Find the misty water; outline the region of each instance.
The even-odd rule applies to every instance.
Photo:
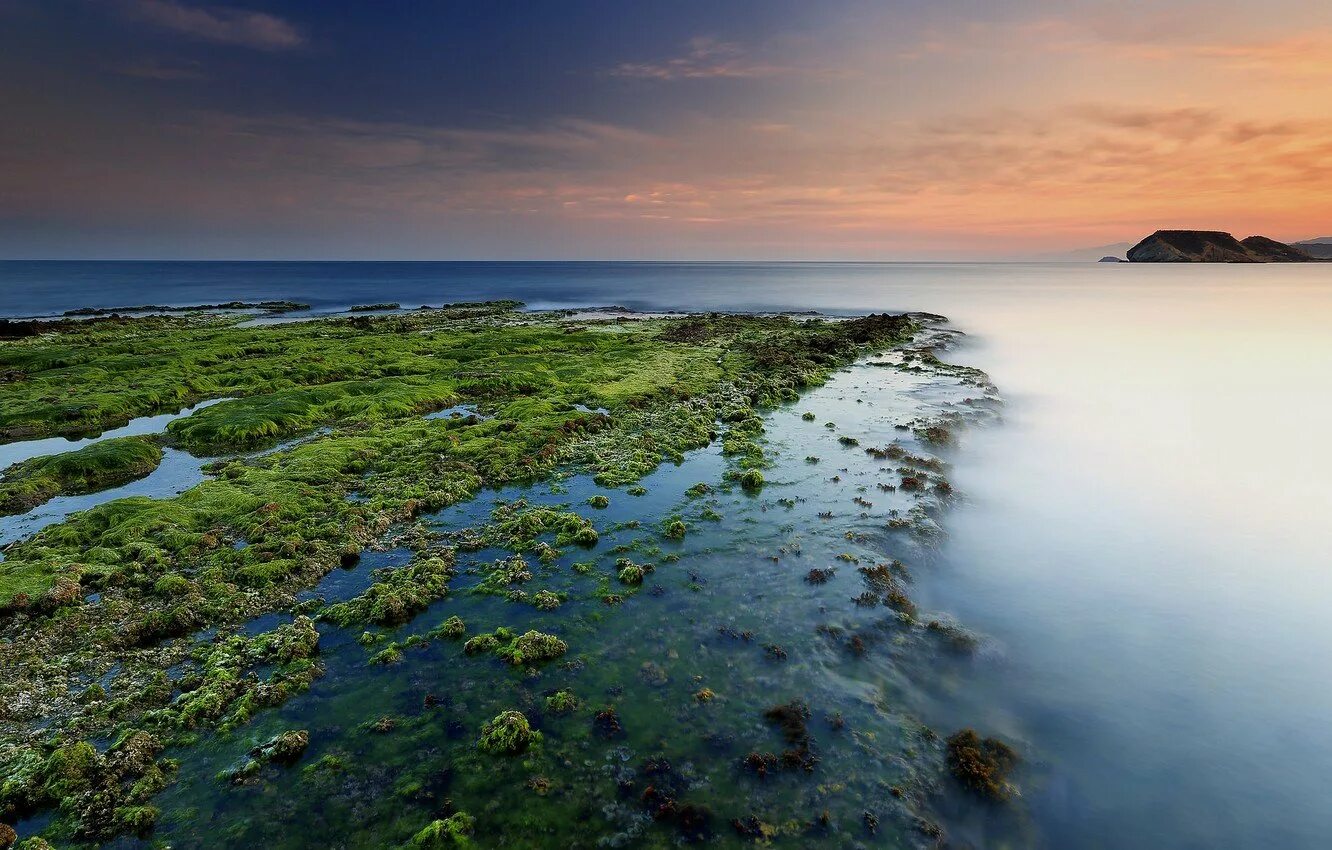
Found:
[[[22,285],[4,287],[0,314],[25,315],[99,303],[197,303],[231,299],[294,298],[327,312],[370,301],[397,300],[406,306],[513,296],[539,307],[621,304],[640,309],[821,310],[831,312],[923,310],[944,314],[970,336],[949,358],[985,369],[1006,398],[1002,423],[969,430],[951,456],[953,483],[966,497],[940,520],[949,535],[926,569],[915,570],[912,595],[924,610],[946,612],[984,636],[983,651],[934,689],[918,688],[912,712],[940,730],[970,725],[1017,742],[1027,757],[1022,800],[1043,845],[1053,847],[1321,847],[1332,821],[1321,782],[1332,759],[1332,693],[1320,664],[1331,652],[1327,482],[1332,479],[1332,403],[1326,398],[1332,367],[1332,266],[1206,266],[911,264],[255,264],[0,264],[0,278]],[[961,833],[981,843],[1030,834],[984,823],[960,824]],[[90,286],[99,277],[135,284],[136,297],[117,299],[115,286]]]

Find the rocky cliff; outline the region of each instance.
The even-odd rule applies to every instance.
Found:
[[[1301,262],[1313,259],[1310,255],[1299,249],[1262,236],[1251,236],[1241,242],[1225,231],[1161,230],[1144,239],[1127,252],[1129,262],[1201,262],[1224,263]]]

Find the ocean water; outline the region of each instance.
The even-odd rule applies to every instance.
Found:
[[[74,307],[292,298],[325,313],[368,302],[401,301],[405,307],[510,296],[540,307],[618,304],[641,309],[821,310],[831,312],[922,310],[944,314],[969,337],[952,358],[986,370],[1007,399],[1001,424],[969,431],[952,459],[952,481],[966,499],[943,520],[948,533],[939,557],[915,574],[912,595],[924,609],[948,613],[985,636],[983,653],[915,694],[913,711],[940,729],[969,725],[1019,742],[1029,758],[1022,801],[1034,831],[959,830],[982,844],[1008,841],[1052,847],[1323,847],[1332,821],[1322,782],[1332,758],[1332,688],[1323,672],[1332,644],[1327,482],[1331,480],[1332,266],[1149,266],[1078,264],[677,264],[0,263],[0,316],[52,314]]]

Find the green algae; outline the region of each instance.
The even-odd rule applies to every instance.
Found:
[[[195,631],[294,606],[294,596],[402,521],[472,498],[484,486],[530,481],[569,466],[587,470],[604,486],[622,486],[714,439],[720,419],[742,482],[761,482],[763,424],[754,411],[792,399],[864,349],[899,343],[913,328],[898,316],[830,323],[759,317],[711,317],[635,322],[604,333],[595,325],[573,332],[549,322],[516,321],[508,306],[475,306],[416,315],[245,328],[223,318],[155,319],[74,329],[0,348],[0,364],[25,376],[0,418],[0,432],[11,436],[82,432],[206,397],[236,396],[168,428],[167,440],[196,451],[258,446],[325,427],[329,432],[270,456],[220,463],[215,478],[172,500],[129,499],[100,506],[10,548],[0,569],[0,601],[8,643],[0,647],[0,672],[22,672],[11,688],[39,692],[58,724],[76,736],[155,730],[188,747],[188,730],[234,730],[308,686],[320,673],[317,633],[307,618],[255,639],[235,636],[194,652],[187,637]],[[361,595],[318,612],[329,624],[397,626],[445,595],[453,575],[451,552],[437,547],[381,576]],[[481,537],[515,554],[495,571],[495,590],[531,580],[521,552],[553,564],[564,547],[596,547],[600,536],[589,521],[570,511],[518,507],[491,519]],[[64,673],[33,658],[86,656],[93,652],[125,660],[134,686],[110,706],[93,694],[84,706],[57,696]],[[516,666],[551,660],[567,650],[561,639],[531,629],[522,636],[499,630],[470,640]],[[119,795],[109,815],[73,816],[81,835],[137,832],[151,825],[144,794]],[[142,666],[185,653],[204,671],[186,676],[176,699],[165,677],[144,676]],[[422,412],[457,403],[477,404],[489,419],[422,420]],[[4,796],[26,800],[27,810],[63,805],[72,789],[63,797]],[[569,412],[572,399],[614,410],[614,417]],[[46,751],[31,738],[14,759]],[[556,593],[538,590],[531,604],[541,610]],[[263,677],[246,676],[244,669],[273,666]]]
[[[475,819],[463,812],[458,812],[444,819],[435,820],[414,835],[411,842],[412,847],[434,850],[438,848],[471,847],[473,843],[470,837],[475,830]]]
[[[558,715],[571,713],[576,710],[580,704],[575,694],[567,689],[562,689],[547,697],[544,704],[547,712]]]
[[[117,486],[148,475],[158,467],[163,457],[162,449],[154,437],[132,436],[96,442],[76,451],[37,458],[17,464],[3,471],[3,477],[0,481],[0,515],[25,512],[55,497],[91,493]]]
[[[358,597],[330,607],[321,612],[320,618],[344,627],[361,624],[400,625],[448,593],[448,583],[454,574],[452,550],[444,550],[441,554],[415,561],[401,568],[383,570],[374,584]]]
[[[756,492],[762,489],[765,482],[764,477],[760,471],[756,469],[748,469],[738,476],[738,481],[743,489],[750,492]]]
[[[463,620],[456,615],[453,615],[437,627],[431,631],[431,635],[450,640],[457,640],[462,638],[466,633],[466,626]]]
[[[541,742],[541,734],[532,730],[527,719],[521,712],[510,710],[503,712],[483,725],[478,745],[483,752],[499,755],[515,755],[526,751],[532,744]]]

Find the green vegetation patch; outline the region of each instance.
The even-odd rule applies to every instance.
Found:
[[[157,814],[149,802],[171,778],[172,766],[158,748],[190,746],[196,735],[235,729],[308,687],[321,673],[317,631],[306,613],[348,627],[404,624],[447,593],[455,572],[452,551],[414,519],[474,497],[485,488],[524,484],[570,469],[590,473],[599,484],[642,496],[640,477],[722,437],[741,487],[758,490],[764,464],[761,410],[792,399],[859,355],[906,341],[916,329],[906,316],[872,316],[839,322],[727,315],[568,323],[561,314],[518,314],[514,302],[247,327],[237,315],[182,315],[59,323],[0,341],[0,374],[7,375],[0,440],[95,432],[207,399],[230,398],[172,423],[163,439],[194,451],[222,452],[301,437],[281,451],[214,462],[207,481],[172,499],[126,498],[99,505],[9,546],[0,565],[1,822],[55,809],[51,836],[99,841],[152,829]],[[475,538],[512,553],[486,570],[479,589],[520,598],[544,614],[564,598],[553,591],[519,592],[537,564],[550,565],[566,549],[599,545],[593,522],[573,511],[514,503],[501,507]],[[7,472],[2,487],[54,492],[108,486],[106,475],[137,475],[161,456],[155,439],[106,442]],[[418,555],[409,565],[375,573],[370,589],[323,610],[297,596],[373,543],[405,528]],[[466,640],[464,649],[529,669],[567,653],[565,641],[543,632],[498,630]],[[511,753],[539,738],[521,715],[492,721],[482,749]],[[650,567],[623,559],[604,580],[603,601],[622,601],[610,583],[636,588]],[[234,633],[239,625],[275,611],[297,615],[289,624],[252,638]],[[372,638],[385,662],[425,637]],[[431,824],[421,842],[466,837],[461,818],[450,827]],[[424,413],[468,404],[479,416],[426,420]],[[445,621],[438,636],[461,640],[467,631],[461,622]],[[114,688],[86,678],[114,672]],[[685,531],[682,520],[661,530],[673,538]],[[612,411],[610,416],[576,410],[574,404]]]
[[[95,492],[124,484],[152,473],[159,465],[164,454],[154,437],[132,436],[96,442],[75,451],[32,459],[9,467],[0,479],[0,514],[23,513],[57,496],[76,495]]]

